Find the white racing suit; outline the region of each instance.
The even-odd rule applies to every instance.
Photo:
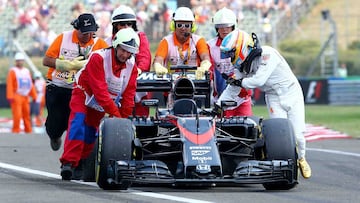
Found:
[[[291,70],[288,64],[278,51],[268,46],[263,46],[261,56],[252,62],[259,65],[255,69],[255,71],[242,79],[242,87],[248,89],[259,88],[265,92],[265,98],[270,118],[288,118],[292,123],[295,133],[298,149],[299,159],[305,157],[306,142],[304,137],[305,127],[305,115],[304,98],[302,89],[296,77]],[[230,85],[229,84],[221,95],[217,103],[219,105],[221,101],[230,100],[235,100],[240,91],[241,87]],[[235,79],[240,79],[241,74],[237,73]]]

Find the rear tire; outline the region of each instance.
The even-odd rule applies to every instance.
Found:
[[[289,181],[282,182],[266,183],[263,184],[264,188],[268,190],[288,190],[294,188],[297,184],[298,173],[297,160],[297,156],[295,136],[292,124],[291,124],[290,120],[281,118],[273,118],[262,121],[262,132],[264,137],[265,143],[264,149],[266,160],[285,160],[292,159],[294,162],[294,167],[292,173],[293,175]]]
[[[116,161],[121,160],[128,161],[132,159],[133,145],[133,141],[135,137],[135,133],[133,125],[131,121],[127,119],[119,118],[105,118],[101,123],[99,129],[98,146],[98,150],[96,158],[96,181],[99,187],[105,190],[125,190],[132,184],[128,181],[114,180],[115,174],[114,168],[109,163],[110,159]]]

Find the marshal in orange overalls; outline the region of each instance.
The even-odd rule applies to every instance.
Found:
[[[7,100],[9,101],[11,107],[13,118],[13,122],[12,133],[20,133],[20,123],[21,119],[23,120],[25,129],[24,128],[25,133],[31,133],[32,131],[30,109],[30,101],[29,97],[31,96],[35,101],[37,97],[37,93],[33,84],[31,75],[29,70],[23,66],[24,64],[24,55],[21,53],[17,53],[15,56],[15,67],[10,68],[7,78],[6,93]]]

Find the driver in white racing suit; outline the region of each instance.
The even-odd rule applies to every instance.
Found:
[[[267,46],[260,47],[256,35],[252,33],[252,36],[245,32],[238,29],[230,33],[224,38],[220,47],[221,53],[221,58],[226,58],[231,57],[232,63],[236,69],[234,76],[227,80],[228,85],[215,105],[219,106],[221,101],[230,100],[234,100],[238,95],[242,87],[248,89],[259,88],[265,92],[265,98],[270,118],[288,118],[291,122],[293,126],[297,143],[299,158],[298,162],[302,176],[307,179],[311,177],[311,169],[305,158],[306,141],[304,137],[305,125],[305,115],[304,98],[302,89],[296,77],[291,70],[288,64],[278,51],[271,47]]]

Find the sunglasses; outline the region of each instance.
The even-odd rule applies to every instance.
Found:
[[[131,22],[119,22],[119,25],[122,26],[127,26],[125,25],[130,26],[131,26],[134,24]]]
[[[189,28],[193,25],[192,24],[178,23],[176,23],[176,27],[179,28]]]

